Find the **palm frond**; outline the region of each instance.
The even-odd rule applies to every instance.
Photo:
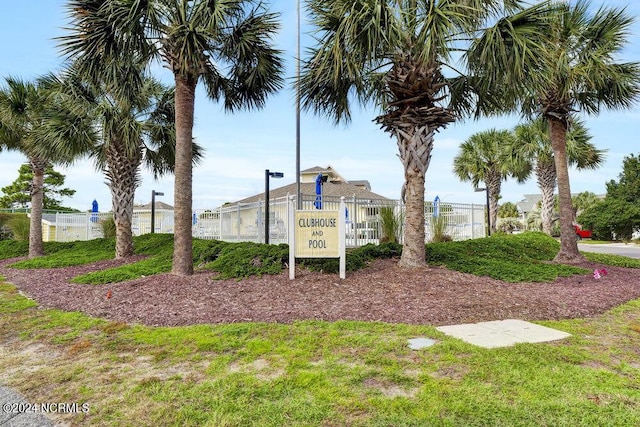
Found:
[[[271,47],[271,38],[279,30],[278,15],[271,13],[264,13],[258,9],[253,9],[245,17],[224,33],[222,47],[218,52],[219,57],[230,65],[226,84],[221,86],[214,84],[210,93],[214,94],[219,93],[217,89],[222,88],[226,110],[233,111],[242,108],[259,108],[264,106],[268,95],[280,89],[283,85],[282,70],[284,66],[282,58],[282,51]]]
[[[546,40],[544,35],[548,32],[551,16],[557,12],[557,7],[547,2],[542,2],[533,6],[502,18],[483,32],[472,43],[464,57],[469,66],[470,71],[477,81],[478,91],[490,94],[490,99],[502,98],[501,102],[489,102],[479,106],[478,111],[484,113],[512,112],[531,92],[531,87],[543,87],[547,82],[547,76],[534,71],[542,67],[540,52],[546,48]]]
[[[351,97],[357,102],[365,104],[373,100],[384,103],[384,72],[381,68],[390,63],[402,40],[397,16],[388,2],[379,0],[338,1],[318,0],[309,3],[309,11],[317,28],[316,35],[317,46],[307,50],[307,57],[302,66],[302,73],[298,83],[301,91],[303,108],[332,118],[335,123],[348,122],[351,116]]]

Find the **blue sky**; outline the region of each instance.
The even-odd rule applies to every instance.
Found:
[[[195,169],[193,179],[194,209],[214,208],[225,202],[238,200],[264,191],[264,169],[284,172],[285,178],[271,182],[272,188],[295,181],[295,114],[294,95],[289,78],[287,88],[271,98],[263,110],[229,115],[219,105],[207,100],[202,90],[197,91],[194,136],[206,149],[204,162]],[[390,198],[398,199],[403,181],[403,168],[397,157],[396,142],[378,128],[371,120],[379,113],[371,108],[357,111],[349,125],[336,127],[327,119],[303,113],[301,121],[301,168],[331,165],[346,179],[369,179],[374,192]],[[4,85],[4,77],[10,75],[30,80],[48,72],[59,70],[61,62],[53,37],[64,34],[65,14],[63,0],[48,0],[37,3],[5,1],[0,6],[0,85]],[[605,164],[596,171],[570,171],[572,192],[590,191],[604,194],[606,181],[618,178],[624,156],[640,152],[637,142],[640,127],[640,107],[636,106],[632,111],[602,112],[598,117],[585,117],[595,145],[608,151]],[[437,134],[431,162],[426,178],[426,199],[431,200],[437,195],[447,202],[484,203],[484,194],[474,192],[470,183],[462,183],[451,172],[453,159],[457,153],[459,144],[475,133],[495,127],[499,129],[512,128],[519,120],[515,117],[458,122]],[[96,171],[91,161],[83,158],[67,169],[58,167],[67,177],[67,186],[77,190],[74,198],[64,200],[65,205],[84,210],[90,209],[92,200],[97,199],[103,212],[111,208],[111,197],[102,174]],[[281,12],[283,25],[276,42],[287,53],[287,74],[290,78],[294,72],[296,29],[296,0],[275,0],[272,10]],[[152,189],[166,193],[160,200],[173,204],[173,176],[155,182],[150,175],[143,172],[143,179],[135,197],[136,203],[148,203]],[[0,155],[0,188],[16,179],[19,166],[25,160],[21,155],[4,151]],[[502,201],[518,202],[526,194],[539,192],[532,177],[526,184],[518,184],[510,180],[503,184]],[[640,23],[636,22],[629,37],[629,44],[622,60],[640,61]],[[626,6],[632,15],[640,18],[640,2],[629,0],[610,0],[605,2],[594,1],[592,5]],[[170,82],[172,77],[162,68],[156,67],[151,71]],[[302,50],[310,40],[303,36]]]

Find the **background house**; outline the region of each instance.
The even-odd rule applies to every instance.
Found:
[[[372,191],[369,181],[361,179],[348,181],[329,165],[325,167],[317,166],[301,171],[300,182],[300,191],[304,210],[311,210],[316,209],[314,203],[316,199],[316,179],[320,173],[326,180],[322,186],[322,209],[337,210],[341,197],[345,197],[345,202],[348,210],[347,227],[360,234],[362,238],[377,238],[379,207],[386,206],[394,206],[398,203]],[[225,221],[226,227],[222,231],[223,235],[242,235],[260,236],[265,226],[262,217],[264,211],[265,193],[260,193],[229,204],[238,207],[237,221],[233,222]],[[286,225],[287,216],[286,203],[289,196],[296,196],[297,184],[294,182],[286,185],[269,189],[270,240],[284,239],[286,232]],[[271,180],[270,184],[276,184],[277,180]]]
[[[530,228],[532,225],[535,230],[540,227],[540,215],[542,198],[542,194],[525,194],[523,200],[517,203],[516,204],[522,220],[526,228]],[[554,221],[559,218],[559,213],[555,210],[553,216]],[[597,199],[604,199],[605,195],[604,194],[596,195]],[[572,193],[572,198],[577,196],[581,193]],[[577,210],[576,217],[582,212]],[[557,194],[553,196],[557,197]]]
[[[325,180],[322,186],[322,210],[339,210],[340,198],[344,197],[346,208],[346,236],[348,246],[355,247],[370,243],[377,243],[381,237],[381,212],[383,207],[390,207],[396,218],[403,218],[404,208],[400,200],[391,200],[372,191],[368,179],[348,180],[330,166],[323,167],[315,166],[301,172],[301,197],[304,210],[317,210],[316,179],[319,175]],[[265,242],[265,194],[263,192],[216,208],[193,210],[192,236],[204,239],[215,239],[232,242],[242,241]],[[435,218],[446,218],[446,234],[455,240],[459,240],[485,236],[485,206],[481,205],[441,202],[425,202],[425,212],[426,242],[430,239],[430,228]],[[66,241],[95,239],[103,236],[101,222],[112,217],[112,212],[80,212],[76,213],[59,213],[54,216],[43,218],[43,236],[48,240]],[[288,235],[294,225],[289,223],[288,209],[291,200],[295,206],[296,182],[270,189],[268,197],[269,209],[269,242],[275,244],[288,242]],[[174,233],[173,207],[161,201],[155,201],[156,233]],[[132,231],[135,236],[151,232],[151,205],[147,204],[135,206],[132,219]],[[274,185],[278,180],[271,180]]]
[[[328,198],[353,197],[361,199],[384,200],[391,200],[385,197],[371,191],[371,187],[368,180],[356,180],[348,181],[344,178],[334,169],[331,166],[323,167],[316,166],[302,171],[300,179],[301,185],[301,193],[302,197],[305,202],[315,200],[316,194],[316,177],[320,174],[327,178],[323,185],[323,196]],[[288,195],[296,195],[296,183],[294,183],[271,189],[270,187],[269,199],[284,197]],[[264,200],[264,193],[260,193],[237,201],[237,203],[248,203],[260,200]],[[273,179],[270,183],[277,183]]]
[[[73,213],[44,213],[42,219],[43,241],[64,241],[87,240],[103,237],[102,221],[113,218],[112,212],[77,212]],[[140,235],[150,233],[151,229],[151,202],[143,205],[137,205],[133,207],[132,228],[133,235]],[[156,232],[167,233],[173,233],[174,223],[173,206],[157,201],[155,205],[155,212]]]
[[[174,215],[174,207],[166,203],[159,201],[155,201],[155,232],[168,233],[173,233]],[[151,202],[141,205],[134,205],[133,211],[134,215],[132,219],[132,231],[134,235],[139,235],[149,233],[151,230]]]
[[[50,241],[55,241],[56,231],[56,214],[48,214],[42,213],[42,231],[43,241],[47,242]]]

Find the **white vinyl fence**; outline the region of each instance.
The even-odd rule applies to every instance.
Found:
[[[193,236],[202,239],[213,239],[236,242],[243,241],[264,242],[264,223],[265,210],[264,201],[249,203],[228,204],[215,209],[201,209],[193,211]],[[485,236],[485,205],[439,202],[441,203],[425,202],[425,216],[426,242],[430,241],[438,220],[444,228],[444,232],[454,240],[463,240]],[[347,209],[346,228],[347,247],[356,247],[371,243],[377,244],[381,236],[381,208],[386,207],[392,208],[396,217],[403,218],[404,208],[401,202],[385,199],[361,199],[352,197],[345,199]],[[55,241],[85,240],[102,237],[101,221],[110,217],[112,213],[57,213],[55,224]],[[288,197],[269,200],[269,242],[273,244],[286,243],[291,226],[288,222],[287,208]],[[135,236],[151,232],[151,210],[146,210],[134,211],[132,222],[132,231]],[[155,233],[174,233],[173,210],[157,209],[155,213]],[[338,210],[339,198],[324,196],[321,209]],[[316,209],[314,205],[315,196],[303,199],[303,209],[309,210]],[[402,232],[398,236],[402,242]]]
[[[64,242],[80,240],[88,240],[103,237],[103,231],[101,221],[106,219],[112,217],[112,213],[56,213],[55,218],[55,241]]]

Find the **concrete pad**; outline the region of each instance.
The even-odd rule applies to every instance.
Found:
[[[418,350],[424,348],[430,347],[436,343],[436,341],[432,339],[420,337],[420,338],[407,339],[409,344],[408,344],[410,349],[414,350]]]
[[[494,348],[510,346],[519,343],[536,343],[552,341],[567,338],[571,334],[521,320],[511,319],[497,321],[481,322],[473,324],[466,324],[445,326],[437,327],[438,330],[448,335],[478,346],[488,348]]]

